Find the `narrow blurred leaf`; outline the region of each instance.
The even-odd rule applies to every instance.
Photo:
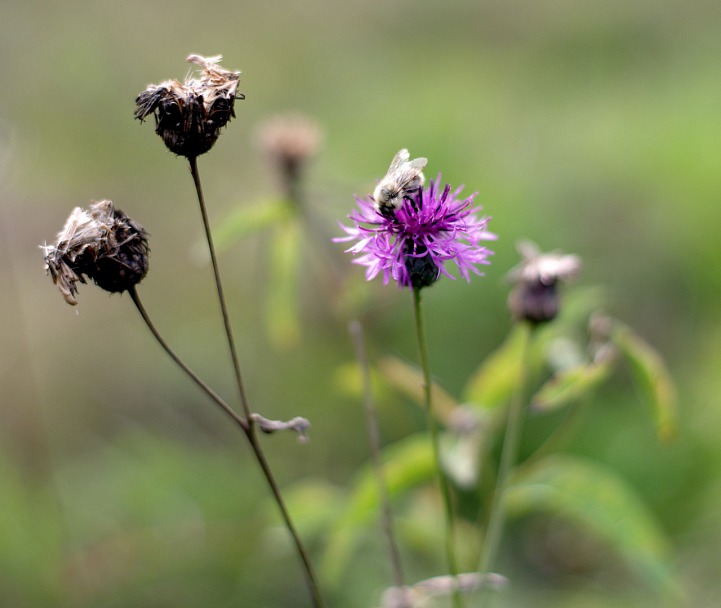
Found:
[[[266,321],[270,339],[279,348],[289,348],[295,346],[300,338],[299,305],[299,265],[301,260],[300,249],[300,223],[296,221],[288,221],[277,226],[272,236],[267,291]]]
[[[293,206],[283,198],[277,200],[261,201],[235,208],[230,214],[220,221],[213,231],[214,242],[217,250],[221,250],[248,235],[265,229],[282,222],[293,214]]]
[[[602,361],[585,365],[581,365],[560,371],[553,375],[539,390],[532,399],[531,404],[532,410],[544,412],[553,411],[590,393],[608,378],[613,368],[613,360],[607,359]]]
[[[530,469],[521,471],[507,491],[506,506],[510,516],[520,516],[539,511],[562,516],[578,523],[609,543],[610,547],[624,559],[630,569],[640,575],[657,590],[677,594],[680,587],[669,564],[667,542],[652,514],[629,485],[612,471],[597,464],[577,458],[554,456],[540,461]]]
[[[340,364],[335,367],[333,373],[333,383],[338,392],[348,397],[359,399],[362,397],[362,382],[360,370],[357,363],[354,361]],[[388,383],[384,381],[375,368],[371,368],[371,372],[372,392],[378,404],[382,403],[389,392]]]
[[[440,438],[440,453],[442,466],[452,480],[460,487],[469,490],[477,486],[481,470],[481,464],[488,447],[489,437],[493,428],[490,420],[492,413],[477,410],[468,406],[459,406],[453,411],[449,425]]]
[[[468,381],[463,396],[464,402],[475,404],[484,409],[491,409],[501,406],[509,400],[520,376],[524,347],[527,337],[527,328],[520,324],[515,324],[504,343],[483,361]]]
[[[329,536],[329,541],[321,562],[321,577],[332,584],[337,582],[348,564],[359,536],[365,532],[367,524],[380,518],[380,508],[375,474],[369,465],[365,465],[358,474],[349,489],[349,497],[344,510],[333,526]],[[429,439],[424,432],[395,443],[385,448],[382,455],[384,464],[383,473],[389,498],[399,494],[433,478],[435,473],[433,456]]]
[[[422,407],[424,406],[423,377],[422,372],[417,368],[406,363],[395,357],[386,357],[379,362],[379,371],[391,386],[412,399]],[[452,411],[457,405],[457,401],[441,387],[433,381],[432,386],[432,404],[435,415],[443,424],[447,424]]]
[[[467,490],[474,488],[477,484],[480,470],[481,456],[481,446],[484,435],[480,432],[451,436],[446,434],[442,435],[441,452],[441,463],[443,468],[456,485]]]
[[[673,381],[665,364],[658,352],[627,326],[618,324],[612,335],[612,340],[626,357],[630,364],[638,384],[650,401],[653,407],[657,431],[660,439],[665,440],[672,439],[677,433],[677,398]]]

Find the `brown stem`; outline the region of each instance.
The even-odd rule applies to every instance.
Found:
[[[202,217],[213,269],[216,287],[227,339],[235,374],[242,407],[249,429],[254,426],[247,397],[246,396],[236,347],[232,332],[215,250],[200,179],[197,162],[197,157],[189,157],[190,167],[195,186]]]
[[[248,429],[247,421],[240,416],[182,360],[171,348],[161,335],[151,320],[139,297],[135,285],[128,289],[129,294],[140,314],[153,335],[165,351],[173,360],[204,392],[229,416],[247,433]]]
[[[372,461],[377,483],[377,489],[382,511],[382,523],[388,546],[395,587],[402,588],[405,584],[399,549],[394,532],[392,513],[383,471],[383,464],[381,458],[381,449],[377,415],[373,400],[370,373],[361,324],[359,320],[352,320],[348,327],[352,337],[358,362],[361,372],[363,391],[363,402],[366,415]]]
[[[251,413],[242,378],[239,361],[230,323],[208,217],[197,164],[197,157],[189,157],[189,162],[192,176],[194,181],[213,269],[218,297],[221,309],[228,344],[234,369],[241,402],[245,417],[245,425],[243,429],[250,444],[256,459],[270,488],[280,512],[285,526],[291,536],[302,565],[306,581],[314,608],[323,608],[324,605],[309,556],[292,521],[279,487],[270,468],[257,436],[255,421]]]

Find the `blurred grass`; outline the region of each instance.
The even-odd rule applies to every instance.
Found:
[[[485,280],[442,282],[426,296],[433,373],[456,395],[481,358],[497,347],[508,329],[503,275],[517,260],[512,246],[521,236],[582,255],[585,283],[606,285],[612,311],[663,352],[679,385],[682,430],[672,446],[658,446],[641,408],[620,383],[600,392],[570,449],[612,467],[626,477],[672,535],[675,559],[697,606],[713,606],[720,584],[710,563],[721,547],[718,379],[721,275],[714,262],[719,220],[720,171],[721,5],[700,0],[489,2],[310,2],[98,3],[6,0],[0,8],[0,279],[0,341],[0,447],[3,520],[0,603],[15,606],[305,605],[302,595],[292,598],[266,572],[287,574],[290,590],[301,586],[292,556],[257,555],[257,511],[266,496],[235,434],[155,347],[127,300],[83,285],[78,313],[68,308],[43,273],[39,243],[52,239],[73,206],[109,197],[151,232],[152,269],[141,291],[152,316],[181,354],[229,399],[234,395],[208,269],[190,254],[201,233],[186,165],[165,151],[150,125],[132,122],[133,99],[148,83],[185,75],[187,53],[225,54],[225,66],[243,70],[240,89],[248,96],[214,150],[200,161],[211,217],[217,221],[245,202],[276,196],[270,172],[252,146],[254,124],[278,110],[301,109],[325,126],[327,147],[309,175],[309,198],[329,235],[385,167],[387,158],[403,145],[431,159],[429,171],[476,192],[501,239]],[[284,484],[311,475],[344,485],[368,453],[359,405],[334,387],[332,371],[353,358],[343,323],[330,314],[334,304],[319,295],[317,270],[302,272],[304,328],[298,349],[276,353],[260,326],[268,245],[260,235],[223,253],[221,261],[251,400],[268,417],[308,416],[313,422],[312,443],[300,447],[287,437],[268,438],[272,462]],[[406,294],[373,284],[367,323],[375,356],[392,354],[415,360]],[[553,605],[642,605],[631,591],[597,599],[591,582],[550,581]],[[417,430],[417,419],[393,402],[382,407],[384,429],[394,438]],[[386,583],[380,575],[347,583],[357,598],[337,605],[362,605]],[[350,281],[362,282],[362,270],[345,260]],[[83,584],[76,596],[67,582],[68,567]]]

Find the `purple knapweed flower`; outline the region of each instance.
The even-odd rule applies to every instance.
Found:
[[[347,236],[335,238],[336,242],[356,242],[345,251],[358,255],[352,262],[366,266],[366,279],[370,280],[381,273],[383,277],[383,283],[387,284],[391,278],[401,287],[419,289],[435,282],[441,274],[454,279],[445,266],[450,260],[455,263],[461,276],[468,281],[470,272],[482,275],[477,266],[488,264],[491,251],[482,245],[483,241],[496,240],[496,235],[486,230],[490,217],[476,215],[481,207],[472,207],[475,193],[465,198],[458,198],[463,187],[454,190],[447,184],[440,189],[441,175],[424,187],[422,186],[406,196],[401,206],[392,213],[381,213],[371,195],[366,199],[355,197],[359,208],[348,216],[354,223],[350,227],[340,224]]]

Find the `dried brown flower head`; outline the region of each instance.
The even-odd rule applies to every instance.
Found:
[[[90,278],[103,289],[110,292],[123,292],[142,280],[148,271],[148,256],[149,250],[146,232],[142,226],[114,207],[111,201],[105,200],[91,204],[87,210],[77,207],[72,212],[54,244],[44,246],[46,268],[68,304],[76,305],[77,283],[86,283],[85,276]]]
[[[518,250],[523,258],[522,262],[509,272],[509,280],[516,284],[509,297],[509,307],[515,320],[525,320],[537,325],[553,320],[558,314],[560,305],[557,282],[573,279],[581,269],[581,259],[575,255],[567,255],[556,252],[542,253],[534,243],[525,241],[518,244]]]
[[[174,80],[168,80],[156,85],[150,85],[136,99],[135,117],[141,121],[151,114],[155,117],[157,134],[162,137],[167,148],[176,154],[189,158],[198,156],[210,150],[219,136],[221,128],[235,116],[234,103],[236,99],[244,99],[244,95],[237,93],[240,72],[225,70],[218,65],[222,55],[206,58],[199,55],[190,55],[186,60],[201,67],[200,74],[192,79],[189,74],[184,83]]]

